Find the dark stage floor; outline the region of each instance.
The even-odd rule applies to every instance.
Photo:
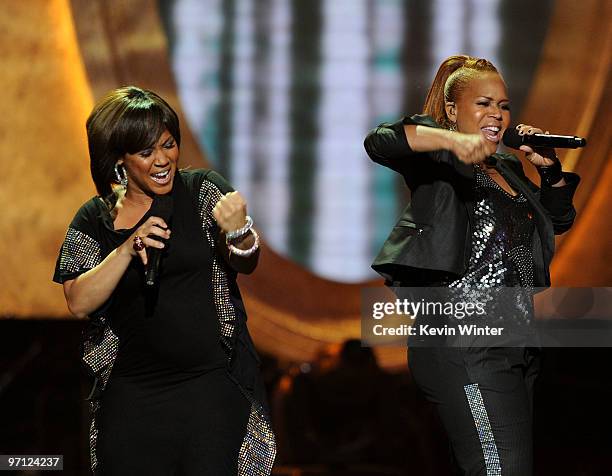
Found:
[[[64,475],[88,475],[88,416],[85,401],[90,384],[79,365],[78,344],[83,323],[75,321],[37,320],[0,320],[0,454],[64,454]],[[612,348],[550,348],[544,350],[543,367],[536,394],[536,474],[542,476],[588,476],[612,474],[612,370]],[[283,426],[279,434],[287,441],[279,441],[279,463],[275,473],[297,476],[316,475],[448,475],[447,446],[435,414],[417,391],[408,374],[384,374],[378,392],[390,406],[380,422],[371,422],[379,433],[374,437],[376,450],[370,462],[367,452],[353,458],[349,450],[345,461],[333,461],[319,451],[303,452],[294,450],[301,436],[294,434],[301,426],[291,418],[302,418],[299,411],[281,412],[285,421],[274,424]],[[272,358],[264,358],[264,371],[271,396],[283,373]],[[334,445],[329,433],[326,445]]]

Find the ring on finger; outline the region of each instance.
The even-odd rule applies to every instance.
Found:
[[[136,236],[133,240],[133,249],[138,252],[139,252],[145,249],[145,245],[141,237],[140,236]]]

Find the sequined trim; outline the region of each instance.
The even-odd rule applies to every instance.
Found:
[[[73,228],[69,228],[60,252],[60,260],[59,267],[61,271],[71,273],[93,268],[101,262],[100,253],[100,246],[98,242],[89,236],[82,232]]]
[[[212,273],[214,302],[219,316],[221,337],[223,343],[227,348],[231,348],[230,339],[234,332],[236,318],[230,298],[227,276],[220,263],[218,254],[214,252],[217,245],[214,238],[213,231],[215,224],[212,211],[214,207],[223,195],[211,182],[204,180],[201,186],[198,199],[199,201],[199,212],[203,230],[210,247],[213,252]]]
[[[115,361],[119,346],[119,338],[114,334],[109,325],[105,325],[102,339],[98,342],[85,338],[83,344],[83,354],[82,359],[87,366],[95,373],[97,390],[102,391],[106,386]],[[100,406],[98,398],[92,397],[90,404],[90,411],[91,419],[89,439],[90,439],[90,454],[92,471],[96,469],[97,464],[96,447],[98,431],[97,426],[97,412]],[[104,323],[104,318],[102,317],[102,323]]]
[[[242,476],[267,476],[271,473],[274,460],[274,455],[270,456],[270,448],[275,446],[275,439],[269,422],[263,413],[261,409],[256,403],[252,403],[246,434],[239,452],[238,474]]]
[[[502,476],[500,460],[496,444],[488,416],[478,384],[475,383],[466,385],[464,387],[468,402],[475,424],[478,435],[481,443],[486,469],[487,476]]]
[[[96,445],[98,433],[97,424],[97,420],[95,416],[100,407],[99,400],[95,399],[90,402],[90,413],[92,417],[90,425],[89,437],[90,443],[90,459],[92,471],[94,471],[97,466],[98,461],[97,463]]]
[[[118,351],[119,345],[119,340],[108,325],[105,325],[102,338],[98,343],[91,340],[86,340],[83,345],[83,354],[82,359],[102,381],[102,388],[104,388],[111,370],[114,359]],[[101,323],[105,322],[104,318],[101,318]]]
[[[269,421],[260,403],[241,388],[242,392],[251,404],[251,410],[245,436],[239,452],[238,472],[239,476],[267,476],[271,473],[276,453],[276,446],[274,434]],[[213,253],[212,273],[213,287],[213,296],[220,322],[221,339],[225,346],[231,349],[231,338],[234,332],[236,320],[235,311],[231,301],[227,275],[221,262],[218,253]],[[204,233],[211,249],[215,250],[217,245],[214,239],[213,229],[216,225],[214,221],[212,211],[217,202],[223,196],[220,190],[208,180],[204,180],[201,186],[199,194],[199,213]]]
[[[94,338],[84,337],[82,361],[96,377],[96,385],[100,391],[105,388],[119,347],[119,339],[107,324],[104,316],[96,316],[96,325],[103,329],[101,337]],[[94,268],[102,261],[100,244],[88,235],[73,228],[69,228],[61,250],[59,268],[61,272],[76,272]],[[91,418],[89,435],[90,447],[90,460],[92,471],[97,467],[96,445],[98,432],[96,418],[99,407],[99,401],[94,396],[90,402],[90,412]],[[90,326],[95,324],[90,322]]]

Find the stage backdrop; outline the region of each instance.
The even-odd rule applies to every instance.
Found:
[[[1,133],[5,180],[0,189],[0,201],[3,205],[0,298],[0,317],[68,317],[60,286],[50,283],[55,257],[67,225],[77,208],[95,192],[89,176],[84,123],[94,101],[110,89],[130,83],[156,90],[180,112],[184,137],[181,153],[182,165],[213,167],[223,174],[245,195],[265,243],[258,272],[241,281],[250,317],[250,326],[259,347],[283,359],[308,360],[325,344],[359,336],[360,288],[381,283],[368,266],[408,198],[397,176],[369,162],[361,145],[366,132],[380,122],[418,111],[438,63],[449,54],[464,53],[487,57],[498,65],[509,84],[515,121],[540,125],[552,131],[588,136],[589,148],[560,154],[566,169],[578,171],[584,178],[575,201],[580,215],[572,231],[559,239],[552,280],[563,286],[611,285],[610,226],[606,211],[611,200],[610,127],[609,57],[612,50],[611,3],[605,0],[528,2],[524,0],[407,1],[391,0],[205,0],[31,0],[5,3],[1,23],[4,72],[0,79],[4,95]],[[379,353],[384,365],[397,365],[405,359],[402,350],[384,350]]]

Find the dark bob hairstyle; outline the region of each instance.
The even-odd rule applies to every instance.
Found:
[[[132,154],[153,146],[163,132],[167,129],[176,141],[177,146],[180,146],[180,130],[178,115],[162,98],[152,91],[132,86],[127,86],[112,91],[97,103],[86,122],[91,173],[98,193],[103,199],[112,193],[112,183],[118,183],[114,171],[115,164],[127,153]]]

